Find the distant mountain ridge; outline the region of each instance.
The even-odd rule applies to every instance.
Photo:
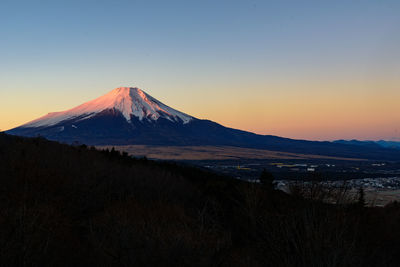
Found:
[[[365,146],[336,142],[320,142],[291,139],[268,135],[260,135],[226,127],[212,121],[199,119],[169,107],[136,87],[120,87],[98,98],[66,111],[50,113],[40,118],[8,131],[9,134],[24,136],[41,136],[48,139],[68,143],[78,142],[90,145],[166,145],[181,146],[212,145],[217,146],[221,145],[263,149],[279,151],[341,157],[383,160],[400,160],[400,150],[376,146]]]
[[[366,140],[368,141],[363,141],[352,139],[354,140],[337,140],[333,141],[334,143],[343,144],[354,145],[372,147],[380,147],[396,149],[400,149],[400,142],[392,141],[378,140],[380,141],[372,141]]]

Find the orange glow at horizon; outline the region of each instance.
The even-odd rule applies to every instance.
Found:
[[[381,87],[379,91],[369,87],[364,83],[331,83],[327,86],[320,82],[308,83],[287,84],[251,85],[247,88],[243,86],[207,87],[200,85],[173,91],[168,88],[147,88],[139,86],[148,93],[165,104],[180,111],[201,119],[209,119],[225,126],[258,133],[298,139],[321,140],[351,139],[370,140],[382,139],[400,141],[400,107],[398,103],[400,93],[391,82]],[[93,92],[88,94],[60,97],[61,92],[47,95],[47,97],[35,96],[21,98],[17,95],[8,96],[8,101],[2,103],[3,110],[9,110],[9,114],[2,112],[0,116],[0,129],[5,130],[18,126],[48,113],[69,109],[99,96],[105,92]],[[15,107],[17,101],[25,108]],[[187,90],[191,94],[182,94]]]
[[[321,140],[353,139],[368,140],[377,140],[382,139],[400,141],[400,106],[397,102],[400,98],[400,91],[394,90],[394,86],[382,86],[380,90],[371,90],[364,84],[351,83],[347,85],[336,84],[322,90],[317,88],[324,88],[320,83],[306,88],[302,86],[291,90],[285,87],[272,87],[281,89],[277,91],[265,89],[253,90],[245,90],[230,94],[222,93],[211,100],[204,101],[208,106],[199,112],[202,118],[210,119],[229,127],[236,128],[261,134],[272,135],[298,139]],[[201,104],[192,108],[193,112],[201,108]],[[221,105],[220,99],[224,100]],[[335,85],[338,89],[334,90]]]

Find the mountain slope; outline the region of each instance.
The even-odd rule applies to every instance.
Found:
[[[392,141],[378,140],[380,141],[369,141],[349,140],[337,140],[333,142],[335,143],[346,144],[362,146],[377,147],[383,147],[387,148],[400,149],[400,142]]]
[[[128,145],[132,144],[157,145],[224,145],[264,149],[289,152],[331,156],[386,160],[400,160],[400,151],[388,148],[363,146],[326,142],[316,142],[290,139],[267,135],[258,135],[253,133],[225,127],[217,123],[207,120],[201,120],[176,110],[164,104],[137,88],[123,87],[116,89],[101,97],[64,112],[51,113],[38,119],[8,131],[9,134],[25,136],[42,136],[48,139],[69,143],[78,142],[90,145]]]

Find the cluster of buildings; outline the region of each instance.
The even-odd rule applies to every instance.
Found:
[[[321,164],[323,165],[311,164],[304,163],[298,164],[294,164],[276,163],[271,163],[268,165],[281,169],[286,169],[292,171],[299,171],[314,172],[316,171],[318,167],[322,167],[326,168],[335,167],[335,165],[333,164]]]
[[[355,188],[376,189],[384,189],[393,190],[400,189],[400,177],[395,177],[373,178],[354,179],[346,180],[326,181],[320,182],[328,187],[341,187],[345,186],[349,188]],[[284,188],[288,186],[292,183],[297,183],[300,181],[290,180],[276,180],[275,183],[277,188]],[[305,184],[310,183],[310,184],[313,182],[304,182]]]

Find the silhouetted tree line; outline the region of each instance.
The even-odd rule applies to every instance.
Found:
[[[261,184],[248,183],[189,166],[173,163],[152,161],[145,158],[135,159],[113,149],[100,151],[84,145],[70,146],[48,141],[42,138],[23,138],[0,134],[0,266],[400,266],[398,252],[400,248],[400,204],[393,203],[383,208],[368,208],[364,206],[364,195],[354,202],[338,201],[336,205],[326,203],[325,199],[344,199],[345,191],[334,192],[316,185],[308,188],[292,187],[292,196],[273,189],[273,178],[266,170],[260,175]]]

